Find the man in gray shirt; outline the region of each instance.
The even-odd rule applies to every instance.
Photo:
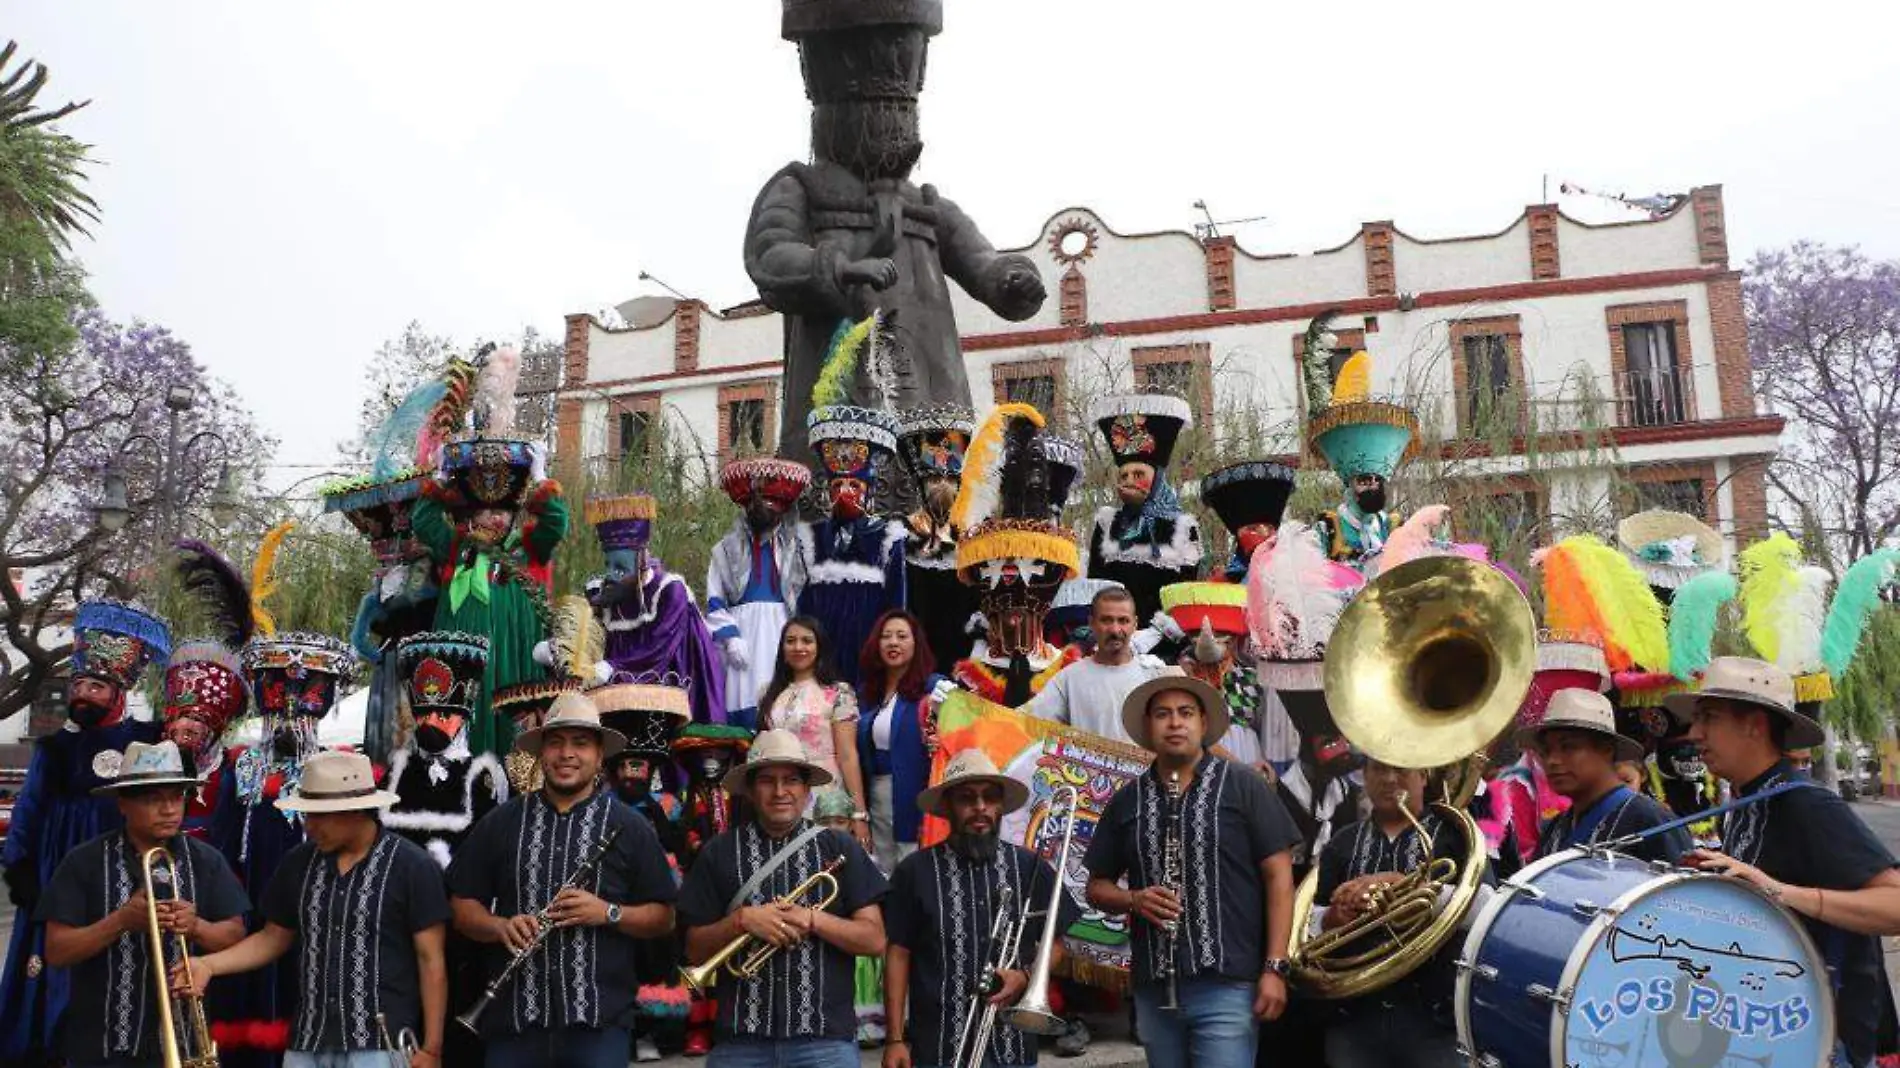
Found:
[[[1060,670],[1022,710],[1038,717],[1070,725],[1110,739],[1134,745],[1122,724],[1121,707],[1129,692],[1166,668],[1160,659],[1134,651],[1133,637],[1137,626],[1135,601],[1127,589],[1117,586],[1100,590],[1091,601],[1090,626],[1096,644],[1092,656]]]

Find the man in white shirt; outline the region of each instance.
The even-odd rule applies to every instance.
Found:
[[[1137,625],[1135,601],[1127,589],[1117,586],[1100,590],[1091,601],[1090,626],[1096,644],[1092,656],[1063,669],[1022,709],[1030,714],[1134,745],[1122,724],[1121,707],[1129,692],[1166,668],[1159,658],[1136,652],[1132,641]]]

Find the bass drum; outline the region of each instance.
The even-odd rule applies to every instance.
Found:
[[[1611,852],[1571,850],[1537,861],[1500,886],[1473,921],[1458,964],[1455,1010],[1460,1045],[1473,1068],[1819,1068],[1827,1064],[1834,1042],[1832,993],[1825,965],[1801,923],[1753,887],[1733,880],[1649,863]]]

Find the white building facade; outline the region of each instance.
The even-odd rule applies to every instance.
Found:
[[[1231,459],[1243,437],[1253,453],[1295,462],[1305,402],[1296,357],[1309,320],[1330,309],[1341,353],[1363,348],[1374,362],[1374,389],[1420,407],[1428,448],[1489,493],[1529,493],[1545,516],[1573,513],[1601,490],[1585,475],[1528,482],[1520,475],[1533,461],[1545,472],[1607,455],[1644,504],[1698,511],[1730,539],[1761,537],[1766,519],[1764,464],[1776,449],[1783,421],[1757,411],[1749,371],[1740,273],[1729,266],[1721,188],[1695,188],[1665,217],[1605,226],[1579,223],[1552,205],[1532,205],[1498,234],[1421,241],[1388,222],[1363,223],[1349,241],[1308,255],[1254,255],[1229,238],[1176,232],[1120,234],[1086,207],[1057,212],[1021,251],[1038,262],[1050,296],[1032,320],[1011,324],[958,293],[957,313],[976,407],[1015,398],[1073,417],[1085,398],[1115,388],[1166,388],[1187,393]],[[630,326],[609,329],[588,313],[567,316],[563,383],[555,412],[559,461],[618,461],[644,447],[657,420],[714,466],[735,451],[768,451],[778,439],[781,322],[757,301],[718,311],[695,299],[655,303],[648,298]],[[1496,416],[1507,400],[1516,426],[1499,436]]]

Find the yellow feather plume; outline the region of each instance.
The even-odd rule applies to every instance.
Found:
[[[1559,543],[1572,553],[1580,574],[1607,632],[1606,639],[1625,650],[1635,665],[1651,672],[1666,672],[1669,668],[1669,651],[1664,610],[1645,578],[1623,553],[1592,536],[1576,536]]]
[[[958,492],[950,513],[951,522],[958,531],[966,531],[992,514],[1000,488],[1001,467],[1004,459],[1006,430],[1011,417],[1027,419],[1039,428],[1046,424],[1043,415],[1032,405],[1021,403],[1005,403],[992,409],[966,449],[963,470]]]
[[[1742,604],[1744,633],[1759,657],[1772,662],[1778,662],[1780,647],[1781,613],[1788,597],[1800,586],[1797,573],[1801,565],[1802,553],[1800,546],[1785,533],[1778,532],[1742,551],[1738,556],[1739,600]]]
[[[1332,402],[1337,405],[1364,401],[1369,398],[1371,387],[1371,361],[1367,352],[1361,350],[1354,353],[1342,366],[1333,388]]]
[[[255,633],[268,637],[277,631],[274,617],[265,605],[266,600],[276,592],[277,584],[273,576],[275,562],[282,544],[288,533],[296,525],[294,520],[286,520],[271,528],[263,538],[251,573],[251,607]]]

